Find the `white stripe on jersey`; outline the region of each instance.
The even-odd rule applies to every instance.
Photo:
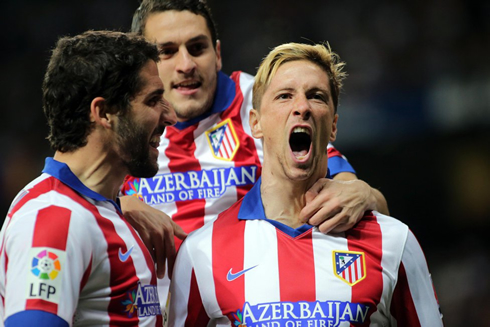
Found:
[[[267,298],[271,301],[280,301],[280,289],[277,277],[279,273],[278,267],[277,244],[277,235],[275,229],[264,228],[264,224],[270,225],[268,222],[255,220],[253,221],[247,221],[245,227],[245,243],[244,264],[243,268],[246,269],[256,266],[245,274],[245,297],[249,303],[254,304],[263,303]]]

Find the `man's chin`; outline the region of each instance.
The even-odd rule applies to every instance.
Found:
[[[177,117],[179,121],[187,121],[200,116],[207,112],[211,108],[211,104],[205,101],[201,100],[191,99],[175,101],[172,104],[176,113]]]
[[[140,163],[132,165],[129,166],[130,175],[134,177],[143,178],[150,178],[155,176],[158,171],[158,164],[156,163],[151,163],[147,162],[143,164]]]

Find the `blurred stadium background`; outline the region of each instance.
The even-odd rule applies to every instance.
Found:
[[[262,57],[274,46],[289,41],[310,42],[327,41],[347,64],[348,79],[340,103],[339,135],[335,144],[348,158],[357,170],[358,176],[381,190],[388,199],[391,214],[410,225],[425,250],[447,326],[489,326],[490,317],[490,192],[490,2],[482,0],[370,1],[270,0],[226,1],[208,0],[217,21],[226,74],[238,69],[254,74]],[[46,140],[47,130],[41,106],[41,82],[51,50],[59,36],[76,34],[89,29],[113,29],[128,31],[134,10],[139,6],[137,0],[89,0],[76,2],[55,0],[3,0],[2,5],[1,42],[0,179],[0,210],[4,216],[13,197],[29,181],[40,173],[46,156],[53,155]]]

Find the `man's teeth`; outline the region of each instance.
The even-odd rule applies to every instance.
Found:
[[[307,133],[305,134],[310,135],[310,133],[309,129],[308,129],[304,127],[295,127],[292,132],[293,133]]]
[[[177,87],[195,87],[197,84],[197,82],[184,82],[177,84]]]
[[[160,136],[153,136],[150,140],[150,144],[155,145],[153,146],[158,146],[160,143]]]

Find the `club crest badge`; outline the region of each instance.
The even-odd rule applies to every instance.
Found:
[[[207,137],[208,142],[210,146],[213,156],[218,159],[228,161],[232,161],[238,149],[240,144],[232,123],[230,119],[225,120],[211,129],[205,132]]]
[[[333,256],[334,272],[337,277],[351,286],[353,286],[363,280],[366,276],[365,254],[363,252],[345,251],[333,251]]]

